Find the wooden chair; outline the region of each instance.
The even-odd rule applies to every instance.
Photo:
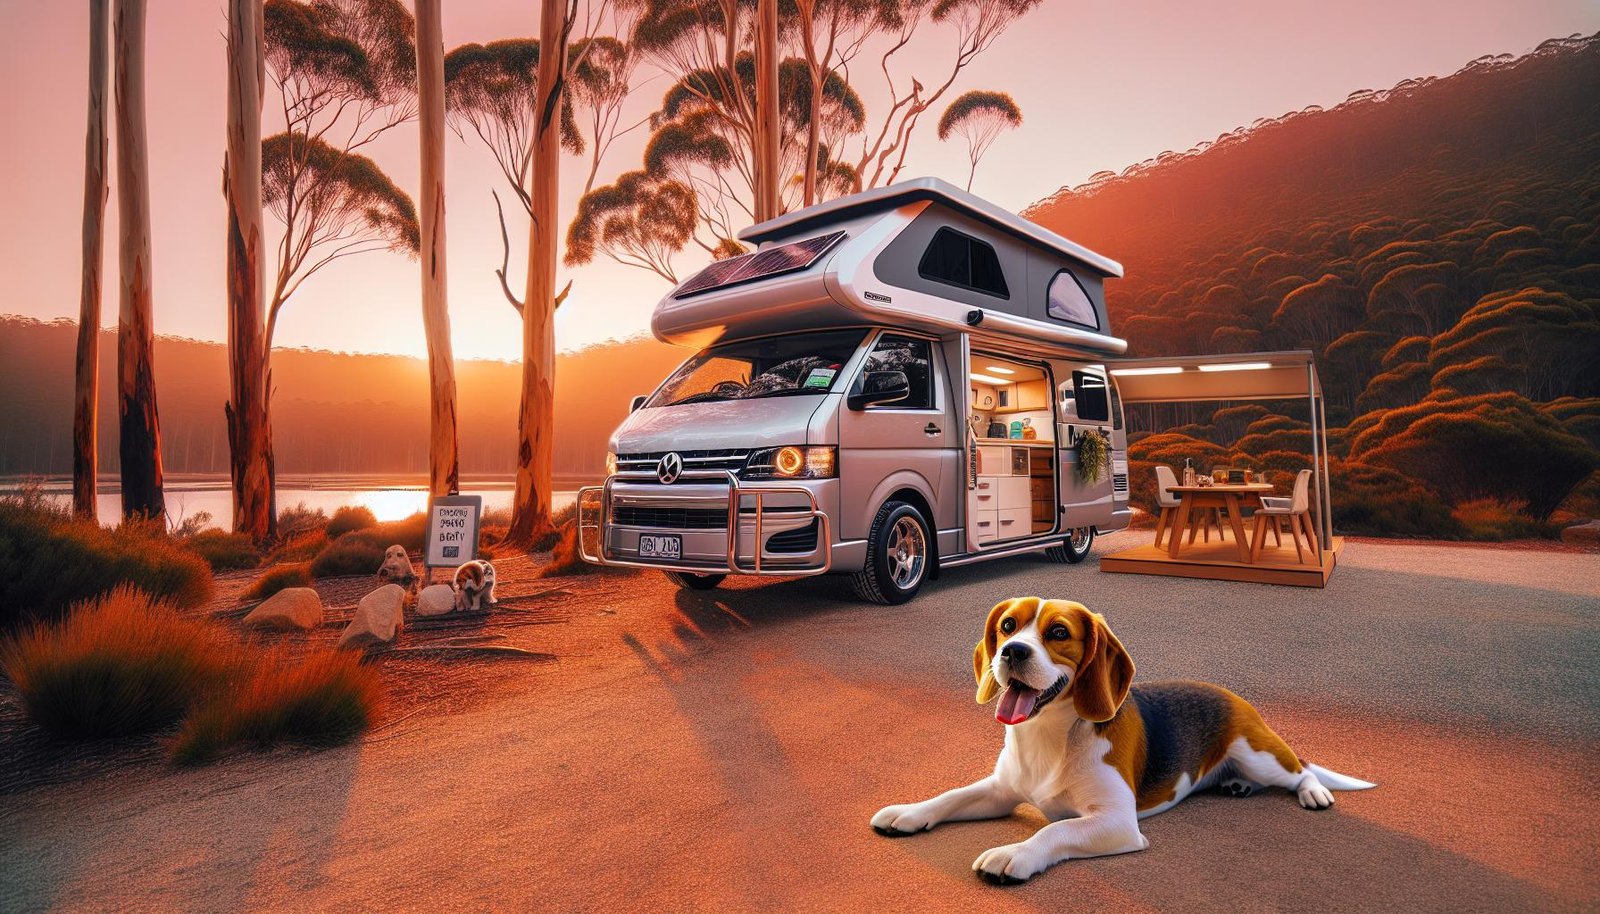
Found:
[[[1178,481],[1174,472],[1169,466],[1157,465],[1155,471],[1157,482],[1157,504],[1160,509],[1156,527],[1155,546],[1159,547],[1164,534],[1170,535],[1176,519],[1177,511],[1181,504],[1181,499],[1176,495],[1168,491],[1168,487],[1177,485]]]
[[[1298,563],[1304,563],[1306,558],[1299,538],[1304,535],[1313,558],[1320,562],[1320,548],[1310,520],[1309,501],[1309,490],[1313,472],[1307,468],[1297,474],[1290,498],[1266,497],[1261,499],[1263,505],[1254,512],[1255,523],[1252,535],[1252,562],[1258,558],[1263,545],[1265,529],[1270,522],[1275,530],[1283,520],[1287,519],[1296,550]]]

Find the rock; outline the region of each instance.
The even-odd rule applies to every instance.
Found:
[[[404,546],[396,544],[386,550],[384,559],[377,573],[377,577],[381,580],[409,584],[416,580],[417,576]]]
[[[392,643],[403,627],[403,609],[405,589],[395,584],[388,584],[378,588],[362,598],[349,624],[339,639],[338,646],[342,648],[364,649],[370,647]]]
[[[273,630],[312,630],[323,622],[323,607],[316,590],[308,587],[293,587],[282,590],[267,599],[256,607],[243,619],[245,627]]]
[[[1593,545],[1600,544],[1600,520],[1592,520],[1585,523],[1573,525],[1562,530],[1561,540],[1566,543]]]
[[[451,586],[444,584],[433,584],[422,589],[418,596],[416,606],[416,613],[420,616],[438,616],[447,614],[453,611],[455,607],[456,594]]]

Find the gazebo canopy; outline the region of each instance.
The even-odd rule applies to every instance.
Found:
[[[1106,360],[1107,369],[1115,376],[1120,397],[1124,403],[1151,403],[1311,398],[1321,398],[1312,352],[1308,350]]]
[[[1118,394],[1124,403],[1158,403],[1267,400],[1306,398],[1310,409],[1312,464],[1319,478],[1312,497],[1317,504],[1317,528],[1322,547],[1328,549],[1331,539],[1331,509],[1325,412],[1313,354],[1309,349],[1287,351],[1122,359],[1107,359],[1105,365],[1116,382]]]

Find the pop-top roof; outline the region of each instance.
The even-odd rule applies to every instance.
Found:
[[[791,238],[808,231],[821,230],[866,213],[890,209],[909,203],[930,200],[951,208],[1025,241],[1041,246],[1091,268],[1106,276],[1121,277],[1124,271],[1121,264],[937,178],[923,177],[813,205],[749,227],[739,233],[739,239],[758,244],[772,239]]]

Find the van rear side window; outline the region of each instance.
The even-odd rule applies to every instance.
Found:
[[[1062,268],[1053,278],[1048,288],[1047,311],[1050,317],[1098,330],[1099,322],[1092,302],[1073,272]]]
[[[1000,298],[1009,299],[1009,290],[995,249],[987,243],[947,227],[941,227],[933,237],[919,264],[919,274],[922,278],[980,292]]]

